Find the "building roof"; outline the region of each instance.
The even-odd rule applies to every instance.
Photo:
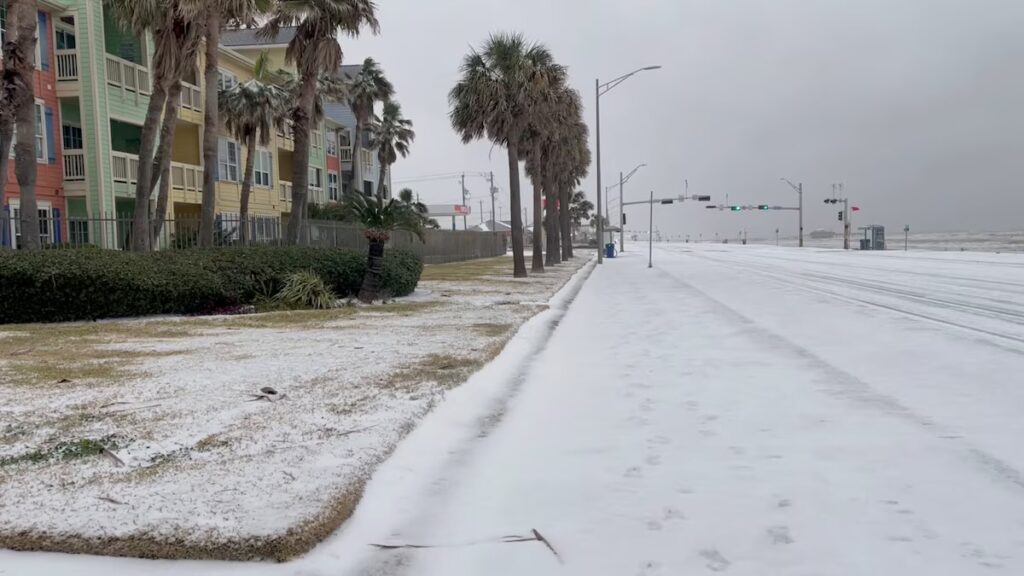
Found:
[[[511,230],[511,223],[507,220],[500,220],[495,223],[496,231],[502,232]],[[470,230],[481,231],[490,231],[490,220],[486,220],[482,223],[471,227]]]
[[[288,44],[294,37],[297,29],[296,27],[282,27],[275,38],[268,39],[257,36],[259,29],[257,28],[230,30],[224,30],[221,34],[221,45],[229,47],[268,46],[280,46]]]

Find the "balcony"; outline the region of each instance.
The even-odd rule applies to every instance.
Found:
[[[63,152],[63,176],[64,180],[69,182],[78,181],[83,181],[86,179],[85,166],[85,154],[84,150],[78,149],[65,149]]]
[[[339,149],[339,158],[341,162],[351,162],[353,157],[353,151],[351,147],[343,147]]]
[[[176,190],[180,190],[188,192],[200,192],[202,188],[203,170],[201,166],[179,163],[172,163],[170,168],[171,174],[171,187]]]
[[[114,151],[111,153],[113,177],[114,181],[133,185],[137,182],[138,178],[139,159],[137,155]]]
[[[290,201],[292,193],[292,183],[283,180],[279,182],[280,201]]]
[[[369,166],[373,164],[375,156],[374,151],[366,149],[361,149],[361,164],[364,166]]]
[[[134,63],[106,53],[106,67],[107,83],[113,86],[121,87],[125,91],[130,91],[139,94],[149,94],[151,89],[150,84],[150,74],[147,68],[141,65]]]
[[[203,108],[203,96],[199,86],[182,81],[181,84],[181,108],[201,112]]]
[[[57,81],[77,81],[79,78],[78,63],[78,55],[75,49],[55,50],[56,60]]]

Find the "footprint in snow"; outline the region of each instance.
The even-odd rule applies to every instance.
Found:
[[[716,572],[720,572],[728,569],[731,564],[731,562],[716,549],[704,549],[699,553],[702,558],[707,561],[707,568]]]
[[[791,537],[788,526],[775,526],[767,528],[766,532],[770,538],[773,544],[792,544],[795,540]]]

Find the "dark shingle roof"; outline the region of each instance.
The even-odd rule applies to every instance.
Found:
[[[221,45],[228,47],[259,46],[280,45],[289,43],[295,37],[296,27],[287,27],[281,29],[276,37],[272,39],[267,39],[257,36],[258,29],[254,28],[250,29],[226,30],[221,33]]]

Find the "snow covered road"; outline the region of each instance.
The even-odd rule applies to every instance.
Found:
[[[388,542],[447,545],[436,548],[379,552],[370,566],[385,574],[840,574],[1019,574],[1024,572],[1024,434],[1022,372],[1024,365],[1024,260],[1021,256],[938,254],[868,254],[718,245],[658,247],[653,271],[635,251],[599,267],[561,323],[498,428],[474,448],[463,469],[451,472],[445,498],[428,503],[420,521],[393,529]],[[561,561],[540,543],[456,545],[538,529],[558,551]]]

